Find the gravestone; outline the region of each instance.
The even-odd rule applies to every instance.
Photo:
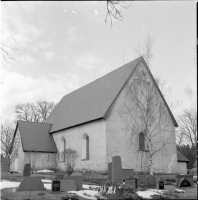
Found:
[[[123,180],[124,184],[130,185],[133,186],[134,189],[137,189],[137,178],[129,177],[124,179]]]
[[[111,181],[112,179],[112,162],[108,163],[108,180]]]
[[[163,190],[164,190],[164,180],[163,179],[159,179],[158,184],[158,189]]]
[[[182,179],[185,178],[190,182],[191,186],[193,186],[193,175],[187,174],[189,175],[185,174],[187,175],[183,175],[179,174],[180,175],[176,175],[176,187],[179,187],[179,183],[180,184]]]
[[[134,169],[122,169],[123,178],[132,177],[134,177]]]
[[[60,190],[60,180],[56,179],[58,178],[53,178],[55,179],[52,179],[51,192],[52,193],[61,193]]]
[[[2,158],[1,169],[1,179],[9,178],[8,177],[8,173],[9,169],[8,162],[8,158],[3,158],[2,156],[1,160]]]
[[[25,176],[27,177],[24,177],[17,191],[44,191],[46,190],[41,180],[41,177],[31,177]]]
[[[76,191],[77,189],[76,182],[73,180],[61,180],[60,183],[61,181],[60,188],[61,192],[64,191],[62,192],[67,192],[73,190],[71,191]]]
[[[23,176],[26,177],[30,176],[31,167],[29,163],[25,164],[23,172]]]
[[[65,176],[65,179],[68,180],[74,180],[76,183],[77,190],[82,190],[82,174],[80,173],[72,173],[71,176]]]
[[[192,186],[188,180],[184,177],[179,184],[179,187],[191,187]]]
[[[55,173],[55,178],[57,178],[57,180],[63,180],[65,175],[65,172],[60,171]]]
[[[146,176],[146,187],[149,188],[156,188],[156,180],[154,176],[153,175],[150,175]]]
[[[121,182],[122,182],[123,177],[122,170],[121,157],[119,156],[114,156],[112,159],[112,181]]]
[[[145,188],[146,186],[146,175],[138,175],[138,184],[140,187]]]

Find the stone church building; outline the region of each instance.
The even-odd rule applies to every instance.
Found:
[[[64,96],[56,106],[44,123],[39,123],[22,121],[18,121],[13,139],[13,143],[18,144],[19,148],[18,156],[12,164],[12,170],[17,171],[22,171],[25,163],[28,163],[28,155],[32,155],[30,159],[35,159],[34,165],[36,169],[52,169],[55,163],[51,158],[58,152],[62,152],[69,148],[75,149],[79,156],[75,166],[75,170],[81,170],[108,171],[108,163],[112,161],[112,156],[121,155],[122,163],[123,168],[133,169],[136,171],[147,171],[149,166],[148,157],[148,151],[142,148],[142,143],[138,140],[140,136],[134,139],[139,147],[135,150],[131,142],[130,130],[125,128],[125,122],[118,112],[124,103],[129,100],[125,99],[125,95],[127,90],[127,85],[134,84],[136,71],[144,70],[147,76],[156,89],[160,98],[166,108],[167,118],[170,122],[168,126],[161,134],[162,139],[169,137],[171,142],[167,143],[165,149],[154,157],[153,168],[153,172],[175,173],[177,170],[177,155],[175,129],[178,125],[174,117],[142,56],[129,63],[82,87]],[[64,170],[64,161],[61,157],[58,161],[58,168]],[[140,130],[140,135],[143,133]]]

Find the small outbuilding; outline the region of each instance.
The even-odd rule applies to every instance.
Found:
[[[187,174],[187,164],[189,161],[182,153],[177,150],[177,166],[178,172],[177,173],[183,174]]]

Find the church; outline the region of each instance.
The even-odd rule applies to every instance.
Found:
[[[160,101],[163,105],[165,109],[166,117],[160,122],[160,126],[155,129],[152,134],[154,135],[160,132],[159,143],[165,141],[168,137],[170,142],[168,142],[164,145],[163,150],[153,156],[153,171],[163,173],[175,173],[177,170],[177,157],[175,129],[178,125],[167,103],[160,90],[143,57],[139,57],[131,62],[124,65],[119,68],[92,82],[64,96],[56,106],[44,123],[39,123],[23,121],[18,121],[13,138],[13,142],[18,148],[18,156],[12,164],[11,169],[14,171],[22,171],[25,164],[31,161],[36,169],[53,169],[55,161],[51,158],[69,148],[75,149],[78,153],[78,158],[75,165],[74,170],[79,171],[86,170],[104,172],[108,171],[108,163],[111,162],[113,156],[121,156],[123,168],[134,169],[134,171],[148,171],[149,165],[149,153],[148,148],[141,139],[144,135],[145,126],[140,125],[139,136],[137,133],[132,139],[131,135],[132,131],[138,122],[138,117],[133,115],[134,120],[130,121],[130,129],[125,125],[130,120],[124,120],[124,115],[120,115],[123,106],[127,104],[132,110],[134,105],[133,101],[125,97],[129,86],[133,86],[135,91],[137,75],[140,72],[144,72],[144,74],[156,90]],[[64,158],[59,158],[57,162],[59,169],[64,170]],[[162,131],[158,130],[168,121],[166,128]],[[140,97],[144,94],[139,93]]]

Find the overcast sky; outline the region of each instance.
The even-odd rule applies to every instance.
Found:
[[[2,118],[14,118],[14,106],[19,103],[34,102],[38,100],[43,100],[59,102],[63,96],[84,85],[98,78],[123,65],[133,60],[136,56],[134,49],[137,45],[142,43],[148,31],[155,37],[153,48],[153,57],[151,61],[151,71],[154,76],[159,76],[167,82],[167,87],[171,87],[172,94],[168,101],[172,102],[181,101],[184,108],[190,106],[190,102],[183,91],[190,86],[196,91],[196,80],[197,76],[196,59],[196,3],[192,1],[182,1],[126,2],[122,5],[128,6],[131,4],[129,9],[120,8],[123,17],[123,21],[113,20],[114,27],[111,28],[109,19],[106,24],[104,22],[106,15],[106,2],[71,2],[52,1],[46,2],[1,2],[1,33],[2,39],[7,39],[19,49],[11,54],[17,58],[9,63],[1,61],[1,114]]]

